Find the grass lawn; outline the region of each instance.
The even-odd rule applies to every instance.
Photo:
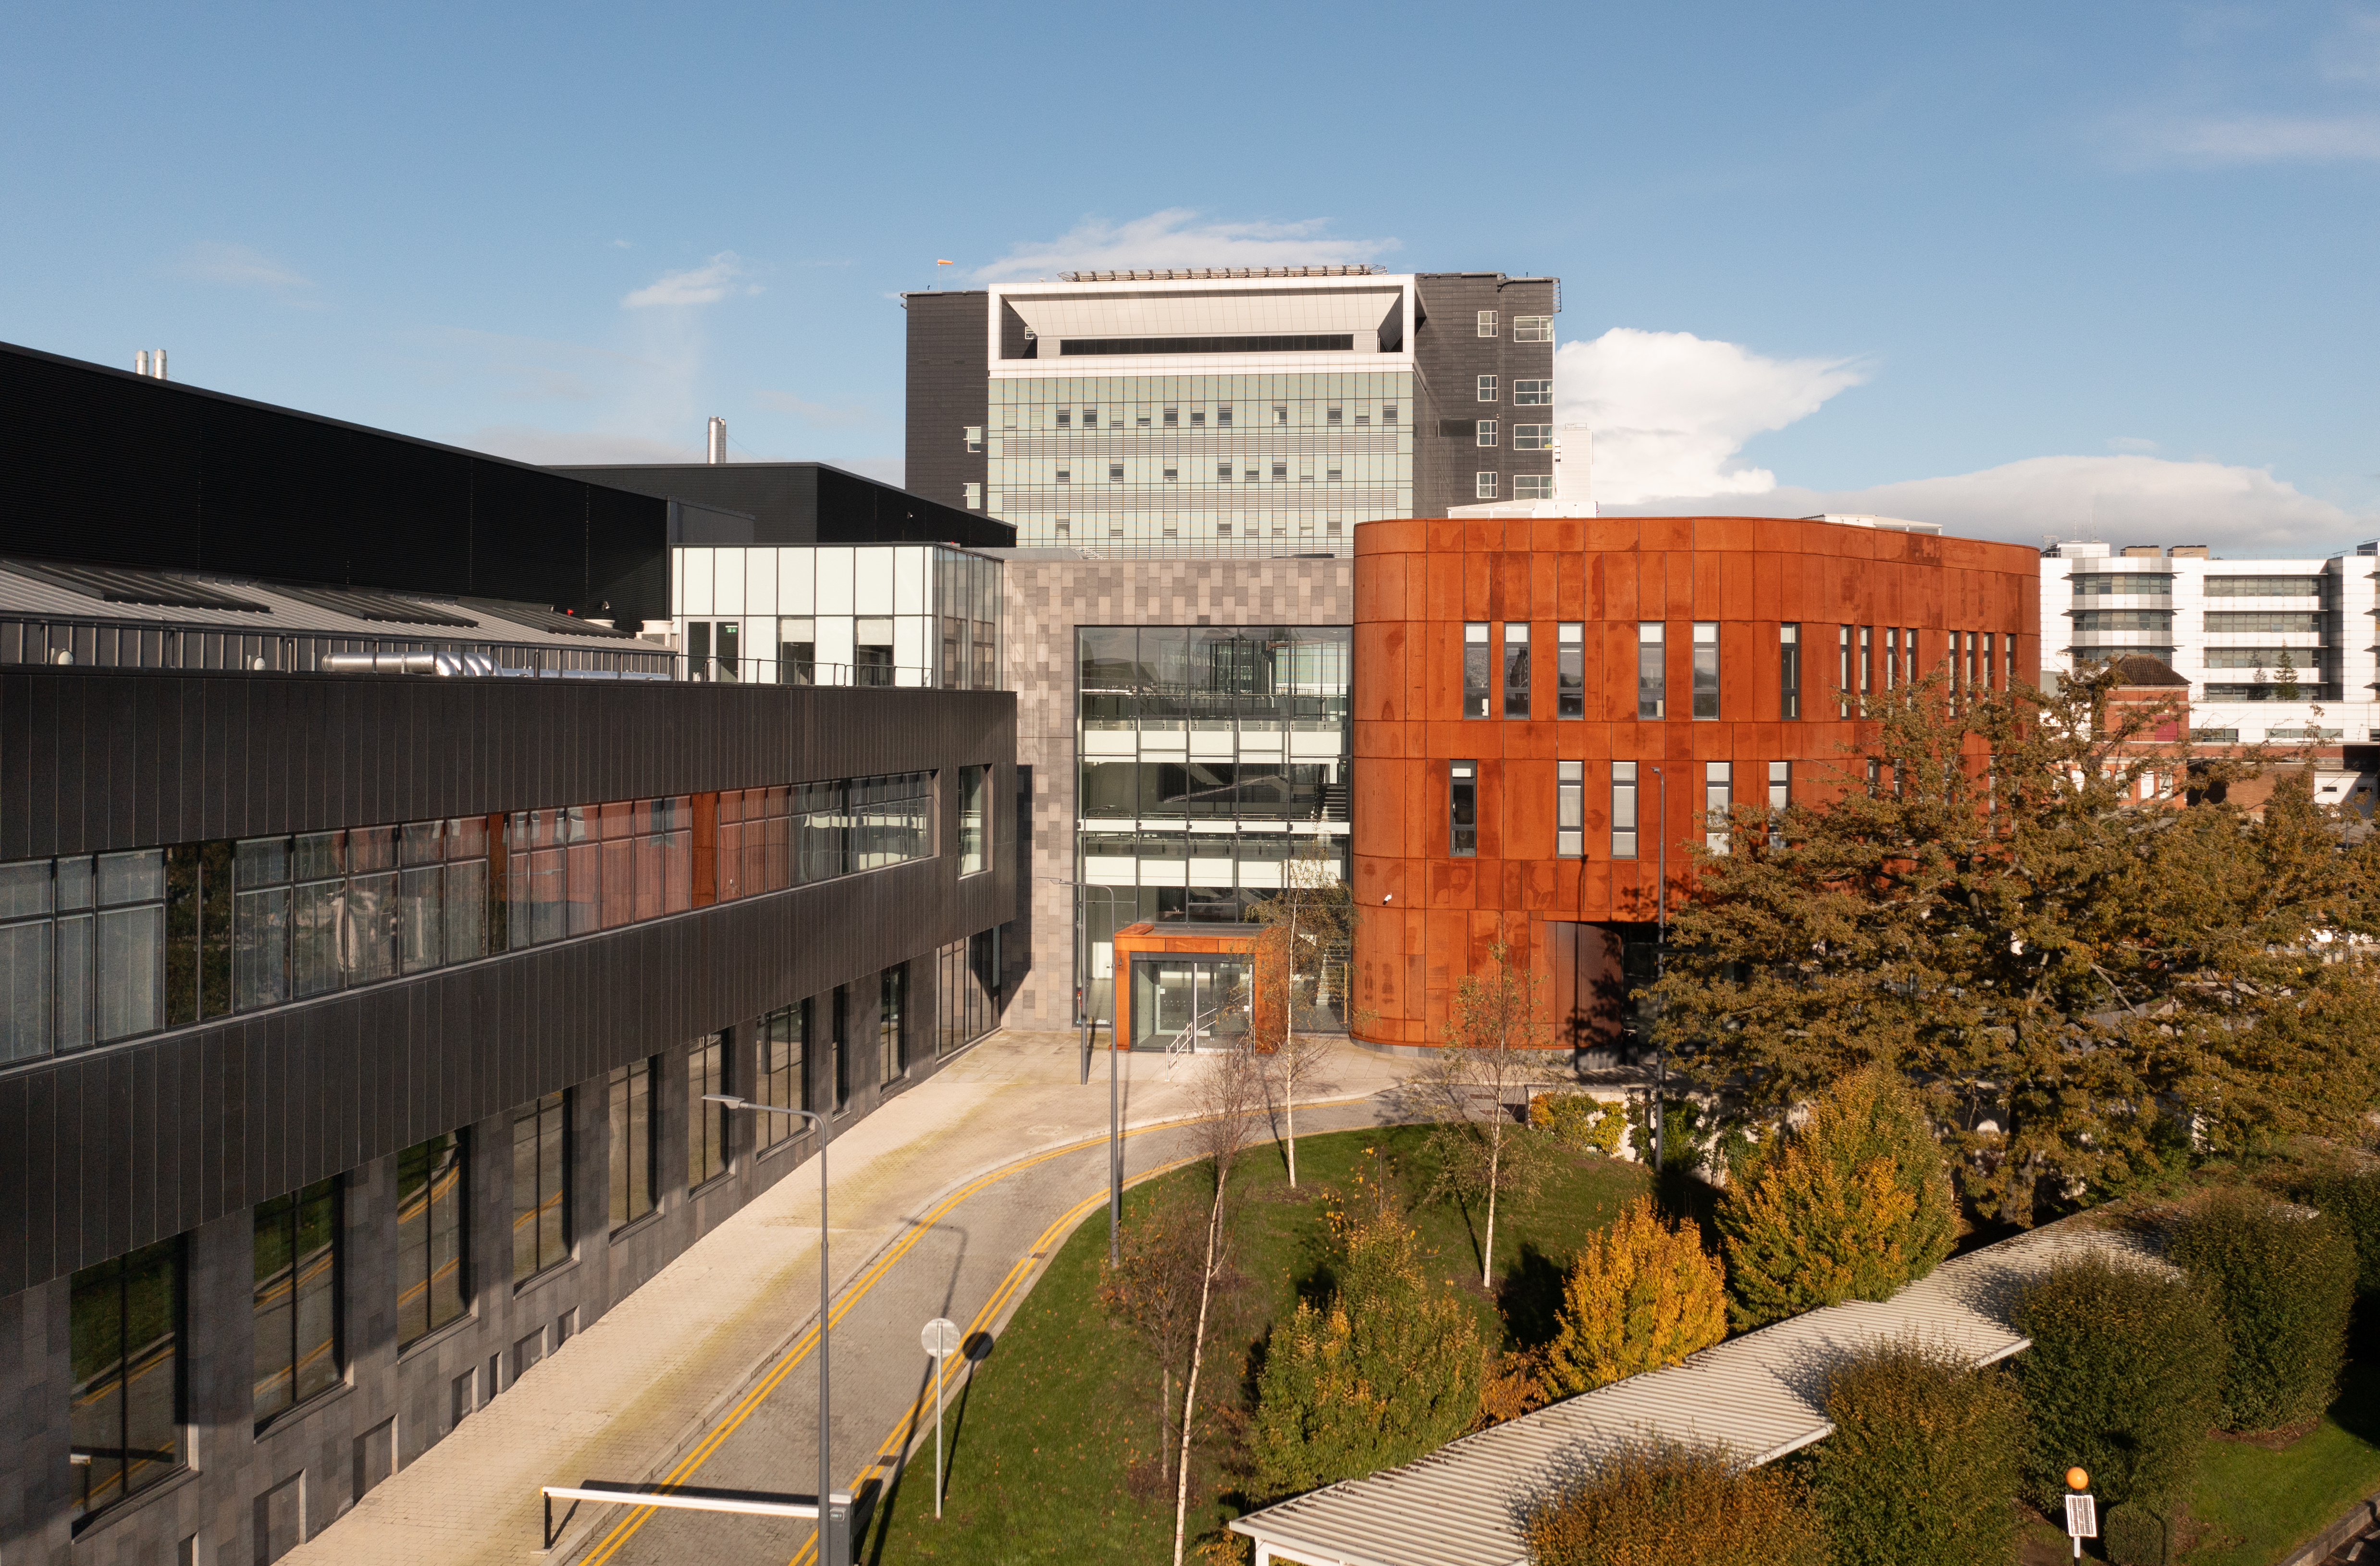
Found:
[[[1095,1213],[1062,1247],[951,1414],[950,1476],[942,1521],[932,1517],[930,1453],[916,1463],[877,1511],[864,1559],[876,1562],[1162,1561],[1171,1557],[1172,1490],[1156,1482],[1160,1426],[1156,1372],[1137,1337],[1112,1320],[1095,1296],[1106,1253],[1106,1222]],[[1232,1184],[1241,1194],[1234,1262],[1244,1281],[1201,1377],[1201,1408],[1242,1402],[1250,1352],[1277,1317],[1287,1313],[1325,1254],[1324,1195],[1347,1182],[1370,1147],[1390,1162],[1409,1196],[1427,1191],[1434,1174],[1426,1152],[1427,1127],[1390,1127],[1298,1138],[1300,1189],[1290,1192],[1279,1147],[1261,1142],[1241,1159]],[[1518,1212],[1500,1212],[1496,1263],[1504,1309],[1520,1344],[1549,1337],[1561,1276],[1580,1239],[1645,1188],[1645,1171],[1633,1163],[1587,1157],[1562,1160],[1536,1200]],[[1478,1288],[1479,1256],[1473,1219],[1451,1201],[1424,1202],[1412,1215],[1448,1289],[1470,1302],[1497,1342],[1496,1303]],[[1194,1466],[1190,1524],[1193,1544],[1245,1509],[1209,1463]],[[1125,1223],[1167,1199],[1207,1200],[1210,1178],[1202,1164],[1148,1181],[1125,1194]]]
[[[2282,1451],[2231,1439],[2212,1441],[2190,1499],[2191,1512],[2204,1531],[2183,1559],[2188,1566],[2266,1566],[2285,1559],[2295,1547],[2344,1514],[2353,1503],[2380,1486],[2380,1321],[2372,1320],[2369,1306],[2338,1398],[2314,1428]]]

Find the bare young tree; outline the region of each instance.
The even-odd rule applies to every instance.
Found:
[[[1482,1248],[1482,1288],[1492,1287],[1494,1238],[1500,1196],[1526,1199],[1542,1177],[1542,1138],[1528,1135],[1514,1113],[1515,1102],[1525,1106],[1531,1087],[1551,1080],[1539,1003],[1540,978],[1533,971],[1512,965],[1508,947],[1500,941],[1490,948],[1491,973],[1464,975],[1456,986],[1447,1038],[1417,1077],[1423,1095],[1439,1113],[1432,1138],[1448,1185],[1486,1206],[1486,1234]]]
[[[1262,1104],[1263,1079],[1252,1039],[1244,1034],[1232,1046],[1207,1057],[1198,1092],[1199,1117],[1195,1129],[1197,1149],[1213,1163],[1214,1195],[1207,1223],[1204,1264],[1199,1275],[1198,1305],[1182,1412],[1172,1566],[1183,1566],[1191,1444],[1197,1386],[1216,1286],[1227,1265],[1225,1202],[1231,1171],[1251,1137],[1253,1116]]]
[[[1334,1035],[1297,1027],[1296,999],[1301,978],[1310,978],[1316,1008],[1328,1004],[1334,980],[1341,986],[1341,1004],[1345,1005],[1344,977],[1354,931],[1356,908],[1327,840],[1318,835],[1294,857],[1283,863],[1281,889],[1250,909],[1250,916],[1267,927],[1267,950],[1260,952],[1258,970],[1275,973],[1282,992],[1277,1013],[1269,1005],[1263,1008],[1270,1079],[1281,1095],[1284,1114],[1284,1145],[1289,1186],[1297,1187],[1294,1105],[1302,1091],[1308,1089],[1338,1043]]]
[[[1100,1301],[1142,1340],[1160,1367],[1160,1484],[1172,1480],[1173,1422],[1171,1373],[1185,1362],[1204,1279],[1203,1249],[1206,1215],[1196,1213],[1195,1200],[1185,1194],[1137,1217],[1124,1231],[1119,1263],[1106,1269],[1099,1287]]]

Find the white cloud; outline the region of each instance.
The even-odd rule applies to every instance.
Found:
[[[2366,114],[2318,116],[2265,114],[2246,114],[2228,116],[2171,121],[2147,127],[2137,133],[2141,151],[2154,159],[2216,164],[2239,164],[2296,162],[2380,161],[2380,116]]]
[[[2155,453],[2159,443],[2147,438],[2118,436],[2108,438],[2106,443],[2111,451],[2126,454],[2145,455]]]
[[[2346,18],[2341,30],[2325,42],[2320,51],[2322,72],[2330,80],[2380,84],[2380,15],[2356,15]]]
[[[759,286],[740,283],[749,273],[746,262],[733,251],[722,251],[698,267],[663,273],[658,280],[622,297],[623,308],[686,307],[716,303],[733,294],[758,294]]]
[[[1102,271],[1149,268],[1236,267],[1347,264],[1366,261],[1399,247],[1397,239],[1351,239],[1326,237],[1327,218],[1281,223],[1201,222],[1194,209],[1173,208],[1119,224],[1099,217],[1084,217],[1073,229],[1052,240],[1019,242],[1003,257],[972,274],[978,282],[1029,281],[1066,271]]]
[[[615,238],[609,242],[610,248],[624,249],[632,249],[631,242],[624,238]]]
[[[181,275],[230,286],[254,288],[273,293],[292,303],[308,302],[317,285],[294,268],[250,247],[232,243],[200,242],[189,247],[175,268]]]
[[[768,390],[759,390],[753,394],[755,400],[766,407],[794,415],[815,428],[849,428],[874,422],[874,414],[863,405],[852,403],[838,407],[808,401],[793,394]]]
[[[1556,398],[1564,424],[1586,424],[1595,430],[1595,493],[1599,502],[1619,506],[1662,496],[1757,495],[1776,488],[1774,473],[1741,463],[1741,447],[1757,433],[1779,430],[1814,412],[1833,395],[1867,379],[1865,367],[1849,359],[1774,359],[1728,342],[1622,327],[1590,341],[1565,344],[1556,353]]]
[[[2178,461],[2135,455],[2039,456],[1968,473],[1830,492],[1780,486],[1745,504],[1730,495],[1727,509],[1763,515],[1871,514],[1937,523],[1954,535],[2038,544],[2046,538],[2100,538],[2113,543],[2204,543],[2241,553],[2327,553],[2371,533],[2379,518],[2361,516],[2299,490],[2264,469],[2205,460]],[[1644,514],[1682,510],[1697,496],[1660,497],[1660,504],[1612,504],[1610,511]]]
[[[456,439],[454,443],[474,450],[542,466],[687,463],[701,461],[702,453],[697,444],[682,445],[632,434],[601,431],[570,432],[517,425],[484,426]]]

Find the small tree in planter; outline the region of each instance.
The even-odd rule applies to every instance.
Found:
[[[1717,1217],[1725,1240],[1733,1319],[1746,1329],[1847,1299],[1883,1300],[1911,1280],[1927,1275],[1950,1252],[1956,1215],[1943,1158],[1912,1094],[1896,1074],[1871,1065],[1840,1079],[1815,1106],[1801,1131],[1778,1135],[1745,1158]]]
[[[1483,1288],[1493,1287],[1493,1244],[1500,1198],[1528,1199],[1543,1179],[1546,1142],[1520,1123],[1513,1112],[1549,1074],[1539,1002],[1540,979],[1533,971],[1511,965],[1508,946],[1500,941],[1490,948],[1491,972],[1464,975],[1456,987],[1447,1038],[1415,1079],[1425,1099],[1440,1115],[1430,1139],[1447,1187],[1484,1207],[1486,1226],[1481,1250]]]
[[[1701,1247],[1697,1231],[1658,1219],[1648,1197],[1640,1197],[1609,1224],[1587,1238],[1566,1281],[1557,1336],[1549,1346],[1543,1385],[1550,1397],[1570,1396],[1676,1362],[1724,1338],[1727,1325],[1727,1299],[1721,1268]]]
[[[1529,1511],[1524,1530],[1532,1566],[1823,1566],[1828,1558],[1824,1529],[1794,1478],[1779,1467],[1743,1468],[1723,1451],[1656,1443],[1627,1446],[1580,1475],[1551,1487]]]
[[[1334,977],[1342,985],[1358,915],[1352,894],[1340,876],[1337,857],[1319,835],[1282,867],[1282,884],[1273,896],[1252,905],[1248,915],[1267,927],[1268,965],[1278,974],[1281,993],[1277,1015],[1268,1011],[1268,1072],[1283,1102],[1288,1184],[1297,1187],[1294,1107],[1299,1095],[1308,1090],[1340,1041],[1335,1035],[1298,1026],[1295,992],[1302,977],[1313,984],[1318,1007],[1323,1004]]]
[[[2224,1427],[2237,1431],[2277,1430],[2313,1418],[2330,1402],[2342,1366],[2357,1269],[2355,1247],[2341,1225],[2324,1214],[2276,1203],[2260,1192],[2233,1187],[2214,1190],[2182,1220],[2169,1252],[2171,1258],[2209,1291],[2229,1350],[2222,1394]]]
[[[2002,1372],[1975,1372],[1955,1356],[1906,1342],[1868,1350],[1829,1376],[1826,1409],[1835,1432],[1815,1449],[1812,1498],[1833,1539],[1833,1566],[1927,1566],[2011,1561],[2018,1541],[2010,1499],[2017,1493],[2026,1440],[2023,1399]]]

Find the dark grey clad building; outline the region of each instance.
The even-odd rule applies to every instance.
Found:
[[[1354,523],[1380,517],[1445,515],[1454,507],[1554,499],[1553,320],[1560,308],[1559,280],[1493,273],[1390,273],[1362,265],[1085,273],[976,291],[908,294],[907,484],[929,498],[1014,525],[1019,547],[1082,547],[1114,554],[1345,553]]]
[[[821,1111],[838,1131],[897,1097],[998,1021],[1002,931],[1017,904],[1014,698],[1004,691],[691,681],[666,648],[591,619],[605,601],[667,617],[666,502],[529,468],[483,488],[470,455],[349,431],[342,463],[310,476],[322,528],[340,530],[339,494],[384,494],[388,467],[460,471],[475,564],[410,564],[395,582],[281,572],[253,540],[234,573],[203,519],[145,552],[103,541],[84,557],[31,559],[29,493],[108,517],[106,466],[63,474],[27,445],[9,449],[0,516],[0,1377],[11,1415],[0,1471],[0,1561],[270,1560],[329,1522],[816,1149],[779,1117],[727,1115],[706,1092]],[[552,513],[489,500],[548,483],[589,514],[633,517],[617,575],[568,580],[480,574],[480,561],[533,562]],[[205,470],[271,473],[322,439],[322,421],[242,403],[236,430],[200,443]],[[46,396],[79,384],[163,427],[219,417],[212,395],[48,360]]]

